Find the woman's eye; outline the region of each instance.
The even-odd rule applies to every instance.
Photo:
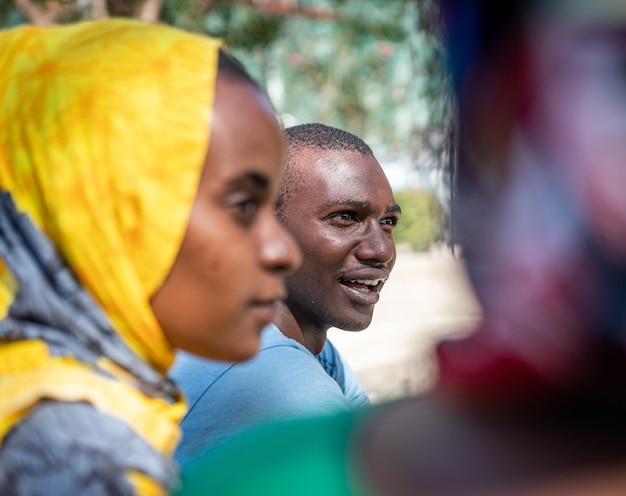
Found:
[[[251,224],[254,220],[259,209],[259,200],[252,198],[247,198],[239,201],[235,201],[231,207],[237,218],[243,225],[247,226]]]

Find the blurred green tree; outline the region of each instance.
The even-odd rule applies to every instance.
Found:
[[[354,132],[370,144],[383,164],[398,157],[407,157],[411,167],[444,172],[438,175],[421,174],[422,177],[437,177],[440,198],[446,213],[450,211],[453,176],[453,106],[447,73],[436,0],[257,0],[0,0],[0,27],[9,27],[28,22],[43,25],[114,16],[134,17],[151,22],[163,22],[187,30],[222,37],[227,48],[238,57],[267,91],[286,125],[305,122],[322,122]]]
[[[148,21],[161,21],[187,30],[205,33],[223,38],[226,44],[249,68],[254,75],[268,90],[281,114],[289,114],[298,122],[319,121],[345,128],[362,136],[374,146],[394,150],[433,148],[432,127],[441,132],[449,115],[449,100],[446,96],[446,82],[442,46],[437,33],[438,24],[434,0],[242,0],[0,0],[0,25],[7,27],[26,22],[43,25],[112,16],[132,16]]]
[[[402,211],[401,219],[394,232],[394,238],[397,244],[407,244],[415,251],[426,251],[434,244],[443,240],[443,232],[444,225],[442,221],[444,214],[443,208],[436,195],[429,191],[417,189],[405,189],[396,193],[396,201],[401,205]]]

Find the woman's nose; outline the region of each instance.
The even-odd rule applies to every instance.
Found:
[[[301,251],[295,240],[273,216],[267,226],[262,244],[261,255],[263,264],[271,270],[287,273],[294,271],[300,266],[302,259]]]

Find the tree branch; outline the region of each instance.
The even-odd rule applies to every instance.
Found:
[[[109,13],[107,5],[106,0],[92,0],[91,3],[92,17],[95,19],[105,19],[109,17]]]
[[[46,26],[54,24],[56,17],[56,12],[47,9],[45,10],[31,0],[14,0],[15,6],[31,24],[42,26]]]
[[[139,19],[144,21],[153,23],[158,22],[160,16],[160,12],[163,4],[163,0],[144,0],[139,6],[135,13],[135,17]]]
[[[327,20],[335,20],[340,18],[339,14],[329,9],[309,7],[302,6],[292,0],[279,0],[275,1],[269,0],[243,0],[235,3],[249,6],[259,11],[274,15],[295,16],[302,16],[310,19]]]

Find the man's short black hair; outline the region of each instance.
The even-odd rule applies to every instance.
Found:
[[[373,154],[371,148],[360,138],[346,131],[319,123],[311,123],[290,127],[285,130],[287,153],[287,162],[289,162],[289,155],[292,151],[306,148],[324,150],[353,151],[365,155]]]
[[[360,138],[346,131],[319,123],[310,123],[290,127],[285,129],[286,153],[284,175],[282,184],[277,202],[276,211],[279,220],[284,219],[285,209],[295,187],[302,184],[302,174],[300,170],[293,166],[296,152],[305,149],[354,152],[363,155],[373,155],[371,148]]]

